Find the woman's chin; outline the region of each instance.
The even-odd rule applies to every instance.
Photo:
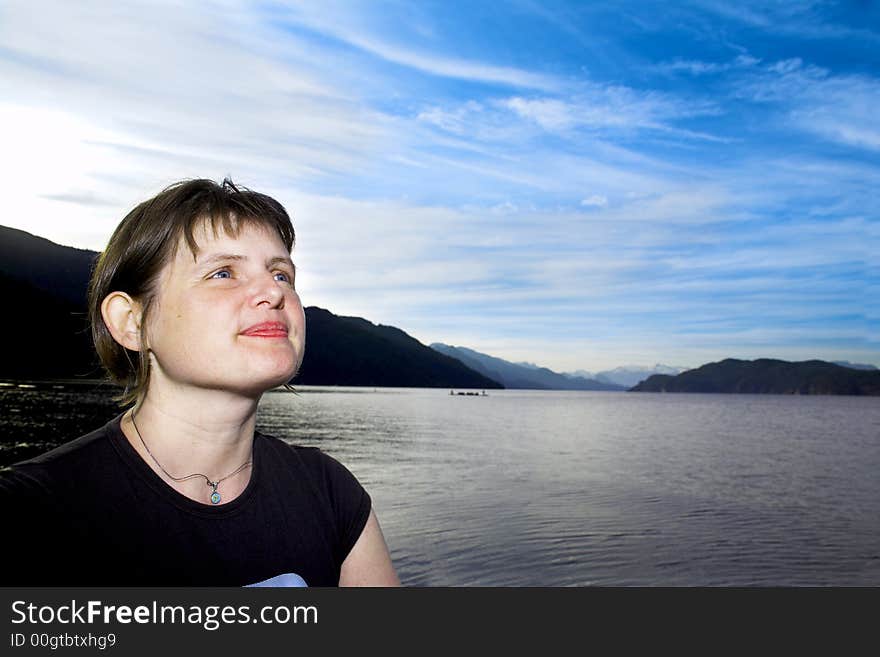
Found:
[[[234,362],[228,362],[223,368],[223,372],[213,382],[209,384],[210,374],[204,377],[204,386],[257,397],[264,392],[286,384],[296,376],[302,361],[294,349],[279,350],[275,354],[261,353],[250,353]]]
[[[298,371],[299,365],[298,360],[293,362],[279,363],[274,367],[265,373],[264,384],[263,388],[267,390],[277,387],[282,386],[294,378]]]

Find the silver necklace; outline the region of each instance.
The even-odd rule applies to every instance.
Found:
[[[184,481],[196,477],[203,477],[206,481],[207,485],[212,488],[212,492],[210,496],[211,503],[215,505],[221,501],[221,496],[217,490],[218,485],[225,480],[237,474],[253,463],[251,458],[234,471],[227,475],[215,481],[211,481],[206,475],[199,473],[195,473],[182,477],[175,477],[166,471],[153,454],[142,437],[135,422],[135,414],[131,413],[131,420],[134,428],[141,442],[151,457],[164,474],[176,482]]]

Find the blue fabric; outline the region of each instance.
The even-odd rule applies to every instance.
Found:
[[[246,585],[246,587],[306,587],[308,586],[304,579],[298,575],[293,573],[285,573],[257,583]]]

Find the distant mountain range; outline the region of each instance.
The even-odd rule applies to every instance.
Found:
[[[451,346],[440,343],[431,343],[431,348],[456,359],[473,369],[494,380],[501,382],[505,388],[522,389],[573,390],[627,390],[625,386],[578,377],[567,376],[529,363],[514,363],[464,347]]]
[[[720,362],[707,364],[676,376],[654,375],[631,389],[635,392],[667,392],[819,394],[880,395],[880,370],[856,369],[818,360],[792,362],[770,359],[747,360],[727,359]]]
[[[853,369],[866,370],[879,370],[876,366],[869,364],[860,364],[852,363],[848,361],[832,361],[832,363],[838,365],[849,368]]]
[[[655,374],[661,374],[676,375],[688,368],[674,367],[661,364],[656,364],[652,369],[635,366],[624,366],[602,371],[594,374],[584,370],[579,370],[569,373],[563,373],[564,376],[572,377],[591,378],[601,382],[623,386],[627,389]]]

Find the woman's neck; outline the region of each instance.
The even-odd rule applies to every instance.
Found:
[[[122,429],[131,444],[148,465],[168,484],[186,496],[200,502],[208,502],[212,490],[206,483],[206,478],[213,481],[226,477],[252,459],[253,439],[258,399],[249,399],[214,391],[209,396],[203,391],[194,396],[160,394],[151,388],[142,401],[123,417]],[[232,501],[246,486],[251,476],[251,467],[246,468],[225,480],[218,487],[223,502]],[[205,475],[180,482],[173,480],[192,474]]]

